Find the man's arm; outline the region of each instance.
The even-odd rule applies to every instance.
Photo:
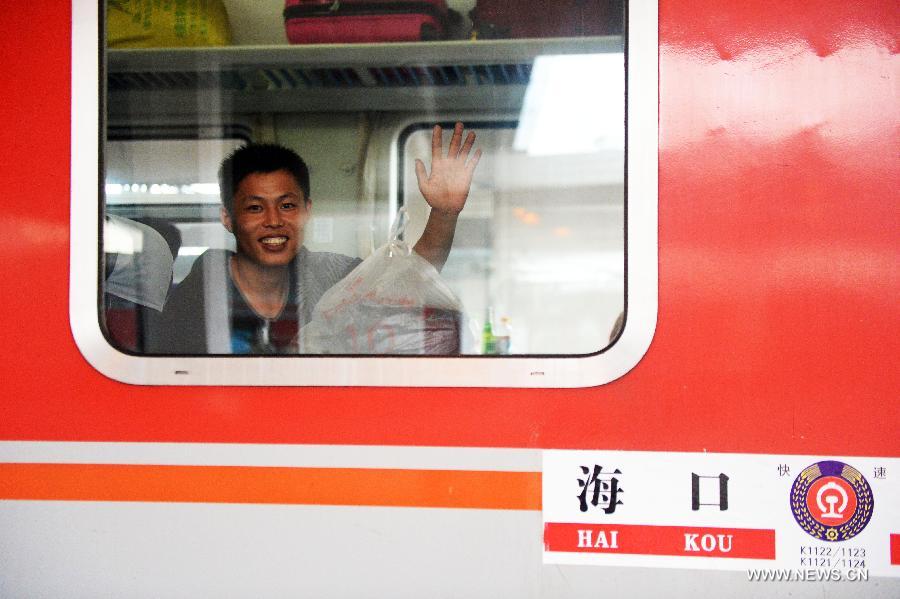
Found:
[[[433,128],[431,173],[427,174],[425,164],[420,159],[416,160],[415,167],[419,188],[431,210],[424,232],[414,247],[415,251],[427,260],[440,271],[448,257],[455,232],[458,216],[465,204],[470,188],[474,171],[481,156],[481,149],[471,153],[475,139],[475,132],[469,132],[463,143],[463,124],[457,121],[448,149],[447,156],[442,155],[442,128],[437,125]]]

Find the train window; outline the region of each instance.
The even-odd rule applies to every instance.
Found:
[[[441,273],[483,334],[489,327],[490,337],[468,351],[472,353],[581,355],[607,348],[616,320],[624,308],[624,104],[601,108],[604,94],[584,88],[551,95],[551,102],[566,104],[550,109],[530,105],[542,91],[533,87],[527,94],[521,121],[478,123],[478,142],[484,152],[464,211],[460,215],[453,247]],[[414,160],[430,147],[431,129],[428,123],[413,124],[400,135],[403,168],[400,199],[413,213],[409,234],[412,239],[420,237],[427,221],[428,206],[418,188]],[[574,69],[612,69],[609,84],[624,83],[621,54],[552,57],[550,78],[562,62]],[[542,61],[538,61],[532,80],[541,76]],[[538,122],[549,115],[559,123]],[[614,95],[622,98],[624,88]],[[557,118],[564,114],[569,123]]]
[[[98,51],[93,58],[77,49],[73,66],[72,329],[90,363],[116,379],[143,384],[582,386],[612,381],[636,364],[652,340],[656,310],[656,6],[610,0],[558,4],[542,22],[531,22],[505,3],[450,1],[409,39],[381,39],[377,26],[349,34],[331,26],[340,15],[280,14],[276,28],[264,12],[269,2],[200,3],[197,13],[147,12],[143,3],[107,3],[106,11],[76,6],[73,36]]]
[[[216,173],[219,164],[229,154],[249,141],[244,133],[234,129],[220,137],[184,137],[182,132],[157,132],[156,136],[139,137],[131,134],[125,139],[109,138],[106,144],[106,166],[104,188],[106,199],[106,214],[145,223],[158,231],[166,241],[173,258],[173,284],[177,285],[187,276],[196,258],[209,248],[233,249],[233,241],[219,222],[219,190]],[[106,253],[115,253],[115,247],[105,243]]]

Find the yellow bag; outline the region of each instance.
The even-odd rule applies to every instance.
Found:
[[[112,48],[189,47],[204,46],[221,46],[231,44],[231,32],[226,10],[221,0],[107,0],[107,47]]]

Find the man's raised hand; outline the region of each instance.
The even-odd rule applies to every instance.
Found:
[[[432,136],[432,149],[431,172],[427,173],[424,163],[418,159],[414,162],[419,188],[426,201],[433,210],[449,216],[455,216],[463,209],[470,190],[473,174],[482,154],[481,150],[472,151],[476,136],[474,132],[468,132],[463,143],[463,124],[457,122],[445,157],[442,150],[442,127],[435,125]]]

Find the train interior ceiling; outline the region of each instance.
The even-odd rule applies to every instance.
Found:
[[[182,281],[199,255],[210,248],[234,248],[234,238],[220,224],[216,171],[222,159],[245,142],[274,142],[295,149],[310,166],[313,211],[304,236],[307,248],[365,258],[388,240],[391,224],[402,206],[411,214],[405,237],[413,243],[423,229],[429,210],[415,183],[414,159],[429,161],[432,124],[451,126],[458,119],[475,132],[484,156],[476,172],[468,202],[460,218],[450,258],[441,274],[464,305],[468,332],[475,338],[489,312],[512,331],[510,354],[587,354],[603,349],[624,306],[625,146],[625,79],[621,14],[612,16],[611,34],[546,39],[471,39],[473,0],[450,0],[447,5],[460,16],[460,39],[399,44],[291,45],[286,41],[281,0],[224,0],[231,26],[230,46],[199,48],[107,49],[107,140],[104,152],[106,215],[145,223],[163,234],[175,259],[172,285]],[[141,352],[141,327],[152,321],[152,310],[115,302],[107,307],[107,327],[113,341],[126,350]],[[129,250],[117,244],[113,226],[106,224],[105,255]],[[481,353],[478,343],[462,348],[465,353]]]

